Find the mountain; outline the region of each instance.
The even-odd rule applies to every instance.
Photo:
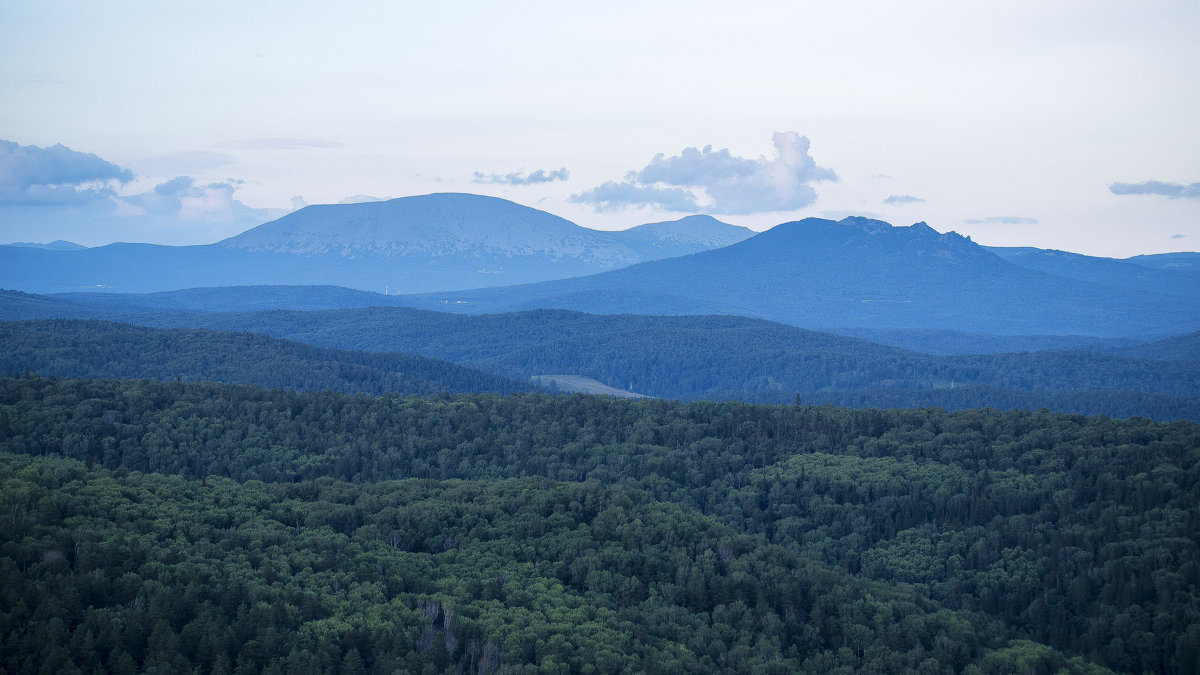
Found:
[[[650,223],[611,233],[616,239],[625,243],[639,252],[643,261],[679,256],[724,247],[744,240],[756,234],[753,230],[728,224],[707,215],[694,215],[673,221]]]
[[[1194,252],[1176,252],[1171,253],[1134,256],[1125,260],[1131,263],[1159,269],[1167,269],[1200,271],[1200,253]]]
[[[572,261],[582,268],[609,269],[640,261],[636,251],[612,241],[602,233],[580,227],[560,217],[494,197],[447,193],[355,204],[310,206],[221,242],[216,246],[247,251],[285,253],[314,257],[379,258],[413,259],[418,258],[459,257],[475,261],[475,267],[489,264],[499,274],[504,263],[517,266],[526,258],[540,262]]]
[[[82,250],[88,247],[64,240],[57,240],[47,243],[15,242],[8,244],[8,246],[30,248],[37,248],[51,250]]]
[[[985,247],[990,251],[1007,261],[1019,266],[1071,279],[1128,288],[1136,288],[1150,292],[1160,292],[1163,287],[1164,271],[1173,272],[1177,278],[1189,280],[1190,283],[1200,287],[1200,265],[1172,264],[1161,261],[1157,264],[1139,264],[1129,259],[1123,260],[1091,256],[1056,250],[1046,250],[1028,247]]]
[[[590,274],[737,240],[749,231],[704,218],[656,224],[629,234],[586,229],[554,215],[497,198],[466,194],[432,194],[379,202],[311,206],[212,245],[175,247],[124,243],[79,250],[52,250],[0,245],[0,287],[43,293],[93,291],[144,293],[200,287],[248,285],[332,285],[362,290],[412,293],[518,284]]]
[[[922,222],[905,228],[855,216],[838,222],[813,218],[787,223],[725,248],[646,263],[586,277],[512,287],[434,294],[410,298],[414,306],[480,313],[494,313],[546,307],[605,313],[683,314],[700,305],[714,311],[768,319],[813,329],[947,330],[998,335],[1069,334],[1110,337],[1166,336],[1200,329],[1200,285],[1194,275],[1170,270],[1153,271],[1154,285],[1143,278],[1116,278],[1110,283],[1070,278],[1014,264],[956,233],[940,234]]]

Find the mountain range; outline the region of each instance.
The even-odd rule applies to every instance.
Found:
[[[818,330],[945,330],[995,335],[1064,334],[1109,337],[1163,337],[1200,329],[1200,273],[1189,267],[1153,267],[1109,259],[1072,255],[1059,265],[1048,253],[1003,257],[954,232],[940,234],[923,223],[898,228],[877,220],[853,217],[838,221],[813,218],[782,224],[744,241],[723,248],[640,264],[596,275],[511,287],[413,296],[411,306],[480,313],[497,313],[539,308],[558,308],[597,313],[684,314],[733,314],[767,319]],[[1105,275],[1113,267],[1123,273]]]
[[[940,233],[922,222],[905,228],[858,216],[836,221],[814,218],[785,223],[757,235],[702,215],[615,232],[588,230],[548,213],[496,198],[459,194],[435,194],[381,202],[308,207],[213,245],[182,247],[120,244],[77,251],[0,246],[0,286],[36,292],[73,291],[72,300],[180,310],[317,309],[379,305],[395,305],[468,313],[500,313],[545,308],[590,312],[668,315],[724,314],[766,319],[811,329],[852,334],[910,347],[935,335],[1050,336],[1089,338],[1149,340],[1200,330],[1200,253],[1180,253],[1118,260],[1030,248],[988,248],[954,232]],[[82,292],[138,290],[138,297],[84,296]],[[930,345],[927,351],[953,351],[953,346]],[[212,289],[252,284],[255,289]]]
[[[0,246],[0,287],[43,293],[94,290],[143,293],[205,286],[327,284],[374,291],[416,292],[516,284],[595,273],[653,259],[684,254],[741,241],[754,233],[701,215],[614,232],[587,229],[553,215],[498,198],[464,194],[433,194],[369,203],[309,206],[216,244],[178,247],[123,243],[78,250]]]

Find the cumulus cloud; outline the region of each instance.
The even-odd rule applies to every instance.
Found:
[[[914,203],[922,203],[926,201],[925,199],[908,195],[897,195],[893,194],[882,201],[886,204],[893,205],[902,205]]]
[[[106,199],[115,194],[111,183],[124,183],[133,179],[132,172],[93,154],[78,152],[60,144],[49,147],[27,146],[4,140],[0,142],[0,204],[36,206],[41,205],[79,205]]]
[[[117,214],[128,216],[152,216],[167,217],[189,221],[198,221],[214,223],[230,223],[242,221],[254,221],[262,210],[250,207],[233,197],[239,181],[232,179],[199,185],[192,177],[179,176],[155,186],[150,192],[116,197]]]
[[[733,155],[728,149],[713,150],[712,146],[686,148],[676,156],[656,155],[645,168],[630,173],[623,183],[608,183],[598,188],[572,196],[573,201],[588,203],[606,209],[622,206],[657,206],[671,210],[695,210],[696,191],[703,192],[708,202],[705,211],[721,214],[743,214],[795,210],[811,205],[818,195],[809,183],[839,180],[834,171],[817,165],[809,153],[810,141],[805,137],[791,131],[775,133],[772,138],[776,153],[774,158],[747,159]],[[669,202],[682,208],[666,207],[661,199],[664,189],[677,197]],[[693,195],[691,200],[677,198],[680,192]],[[628,199],[623,204],[613,200],[622,195]]]
[[[981,224],[986,225],[991,224],[1014,225],[1031,225],[1040,223],[1037,219],[1025,217],[1000,216],[977,219],[966,219],[962,222],[966,224]]]
[[[569,198],[571,202],[589,204],[598,211],[611,211],[632,205],[641,206],[651,206],[670,211],[684,212],[701,210],[692,192],[676,187],[662,187],[638,185],[628,181],[620,182],[608,181],[597,187],[582,193],[574,194]]]
[[[473,183],[484,183],[514,185],[518,186],[544,183],[561,180],[565,182],[569,177],[569,171],[563,167],[553,171],[537,170],[527,174],[520,172],[515,172],[507,174],[485,174],[481,172],[474,172],[472,180]]]
[[[183,175],[162,182],[147,191],[134,194],[120,194],[122,186],[134,178],[133,172],[96,156],[59,145],[44,148],[0,140],[0,241],[31,238],[66,239],[95,245],[115,241],[151,241],[159,243],[208,243],[286,214],[286,209],[261,209],[248,206],[234,197],[242,181],[234,179],[203,183]]]
[[[1131,183],[1115,182],[1109,186],[1110,192],[1117,195],[1154,195],[1165,196],[1171,199],[1183,198],[1192,199],[1200,199],[1200,181],[1189,184],[1170,183],[1152,180],[1139,183]]]

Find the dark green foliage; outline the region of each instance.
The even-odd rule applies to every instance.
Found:
[[[53,661],[63,670],[165,670],[308,672],[445,672],[533,667],[532,672],[885,672],[1195,672],[1200,653],[1200,426],[1083,418],[1040,412],[897,410],[620,400],[604,397],[542,395],[413,397],[294,393],[212,384],[0,379],[0,453],[0,583],[0,634],[9,671]]]
[[[875,344],[863,340],[738,317],[718,316],[677,317],[601,316],[551,310],[480,316],[460,316],[398,308],[375,308],[326,311],[147,316],[135,320],[162,325],[248,331],[337,348],[418,353],[517,376],[557,373],[581,374],[618,388],[666,398],[729,398],[788,402],[799,392],[803,399],[847,405],[914,407],[934,405],[957,409],[992,407],[1050,408],[1075,413],[1200,420],[1200,360],[1165,361],[1080,351],[933,356]]]
[[[1188,419],[1200,422],[1200,360],[1188,359],[1194,335],[1152,343],[1126,355],[1081,350],[947,356],[923,354],[853,338],[736,316],[679,316],[591,315],[559,310],[542,310],[494,315],[468,316],[393,307],[308,311],[272,311],[229,313],[136,310],[119,303],[137,303],[139,296],[108,296],[88,305],[0,291],[0,313],[10,309],[8,316],[45,316],[50,310],[40,305],[58,303],[64,316],[86,315],[163,328],[197,328],[258,333],[336,349],[405,353],[446,360],[524,381],[533,375],[572,374],[593,378],[609,386],[653,396],[682,399],[734,399],[761,402],[791,401],[798,392],[805,401],[851,406],[1034,409],[1116,417],[1143,416],[1163,420]],[[79,362],[91,360],[84,331],[76,329]],[[65,375],[118,375],[111,370],[40,371]],[[275,386],[275,380],[221,377],[225,380]],[[209,295],[200,289],[185,295],[201,307]],[[201,372],[182,370],[183,379],[215,379]],[[384,391],[350,387],[321,385],[341,391]],[[22,365],[10,359],[9,372],[24,373]],[[451,390],[480,390],[473,386],[446,386]]]
[[[160,330],[99,321],[59,320],[0,323],[0,374],[32,373],[67,377],[177,379],[189,381],[214,381],[312,391],[425,394],[448,392],[490,392],[507,393],[533,390],[531,385],[438,360],[410,355],[355,352],[309,346],[254,334],[190,330]]]

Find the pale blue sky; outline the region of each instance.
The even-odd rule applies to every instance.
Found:
[[[1114,256],[1200,248],[1200,77],[1200,2],[1025,1],[981,2],[724,3],[687,2],[357,3],[336,10],[328,3],[17,2],[0,4],[0,138],[12,143],[0,158],[0,241],[68,239],[91,245],[126,239],[171,244],[212,242],[306,203],[329,203],[363,195],[385,198],[445,191],[486,193],[544,209],[588,227],[614,229],[685,215],[691,206],[756,230],[805,216],[872,215],[903,226],[922,219],[939,231],[957,230],[985,244],[1038,246]],[[98,166],[93,158],[41,151],[59,144],[112,165],[87,177],[66,167]]]

